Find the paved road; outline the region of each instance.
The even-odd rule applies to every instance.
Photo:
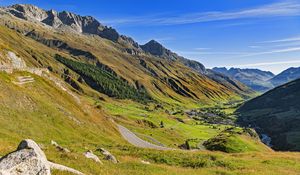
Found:
[[[133,145],[137,147],[146,148],[161,150],[171,150],[171,148],[169,148],[152,144],[153,143],[150,143],[141,139],[132,132],[126,128],[120,125],[117,125],[121,134],[125,140],[126,140]]]

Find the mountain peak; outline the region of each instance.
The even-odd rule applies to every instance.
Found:
[[[150,41],[143,45],[141,45],[141,47],[144,51],[149,53],[153,55],[165,58],[173,60],[176,59],[177,55],[177,54],[174,53],[167,49],[161,44],[158,42],[154,40],[150,40]]]
[[[254,90],[264,92],[274,87],[273,86],[273,85],[267,81],[275,76],[274,74],[270,72],[257,69],[250,69],[232,68],[228,69],[223,67],[219,68],[216,67],[212,69],[215,71],[224,74],[233,78],[243,83]]]
[[[90,16],[81,16],[67,11],[57,12],[53,10],[44,10],[33,5],[27,4],[17,4],[2,8],[6,12],[16,17],[25,20],[32,21],[37,21],[52,27],[56,29],[70,29],[76,32],[88,34],[98,35],[99,36],[108,39],[112,41],[117,42],[120,36],[116,30],[110,27],[104,26],[98,21],[94,18]]]
[[[24,10],[32,9],[36,9],[34,10],[39,9],[40,9],[40,8],[34,5],[30,4],[16,4],[9,6],[9,7],[17,9],[21,11],[23,10],[24,13],[26,11]]]
[[[270,78],[270,82],[276,86],[278,86],[290,81],[298,79],[300,76],[300,67],[293,67],[289,68],[280,73],[271,79]]]
[[[163,47],[162,44],[157,41],[153,39],[151,40],[147,43],[145,44],[154,44],[159,45]]]
[[[33,5],[27,4],[14,4],[16,5],[7,6],[9,7],[5,8],[7,12],[8,12],[13,15],[19,18],[26,19],[24,20],[34,19],[38,21],[41,21],[46,18],[47,14],[45,10],[41,9],[38,7]]]

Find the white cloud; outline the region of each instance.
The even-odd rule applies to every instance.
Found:
[[[230,52],[224,51],[226,52],[220,51],[222,52],[218,51],[214,52],[214,51],[207,52],[197,51],[177,51],[177,53],[185,55],[240,55],[251,54],[247,52]]]
[[[258,52],[251,53],[242,55],[237,56],[239,57],[248,57],[252,56],[265,55],[269,54],[284,53],[295,52],[300,51],[300,47],[292,47],[288,48],[278,49],[268,51]]]
[[[255,58],[253,57],[257,56],[266,55],[278,54],[294,52],[300,52],[300,47],[290,47],[288,48],[275,49],[271,50],[257,52],[251,51],[247,52],[231,51],[212,51],[214,50],[208,51],[184,51],[176,51],[176,53],[177,53],[184,56],[188,58],[192,58],[197,59],[200,57],[206,57],[205,55],[209,56],[218,57],[222,56],[222,57],[224,60],[229,59],[233,59],[249,57]]]
[[[199,48],[195,48],[194,50],[199,51],[204,51],[212,49],[210,48],[203,48],[205,47],[201,48],[203,47],[197,47]]]
[[[243,9],[235,11],[215,11],[195,13],[185,14],[176,16],[162,17],[158,17],[161,15],[155,15],[151,17],[148,16],[135,18],[129,18],[114,20],[108,20],[107,19],[108,23],[117,25],[119,24],[142,25],[167,25],[188,24],[206,22],[214,21],[231,20],[235,19],[260,18],[272,17],[293,16],[300,16],[300,3],[297,1],[284,1],[270,4],[248,9]]]
[[[250,46],[248,46],[248,47],[253,49],[262,48],[262,46],[252,45]]]
[[[276,65],[287,64],[300,63],[300,59],[298,60],[285,61],[273,62],[266,62],[256,63],[248,64],[234,65],[224,66],[227,67],[252,67],[263,66]]]
[[[300,41],[300,36],[296,36],[296,37],[285,38],[285,39],[274,40],[259,42],[262,43],[278,43],[291,42]]]

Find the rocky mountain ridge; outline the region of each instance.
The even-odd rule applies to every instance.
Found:
[[[162,90],[161,86],[168,86],[173,91],[182,96],[190,98],[199,99],[199,95],[205,98],[222,98],[223,95],[228,96],[232,92],[236,94],[246,97],[253,92],[249,88],[237,81],[227,76],[219,74],[205,68],[203,64],[180,56],[168,49],[158,42],[153,40],[144,45],[140,45],[133,39],[125,35],[121,35],[115,30],[102,24],[94,18],[89,16],[81,16],[66,11],[60,12],[52,10],[44,10],[32,5],[23,5],[18,4],[1,8],[3,18],[0,22],[5,26],[52,49],[58,50],[68,54],[82,61],[99,65],[104,66],[105,71],[112,72],[117,76],[121,77],[137,88],[142,87],[147,87],[151,86],[152,91],[158,91],[174,99],[174,95],[167,94]],[[142,80],[132,79],[133,75],[126,75],[132,72],[136,75],[137,71],[143,71],[142,75],[147,74],[164,84],[159,85],[154,80],[149,86],[149,82],[139,83]],[[194,78],[206,81],[201,86],[206,86],[211,90],[203,91],[195,82]],[[222,89],[227,89],[231,92],[226,93],[214,92],[216,89],[210,88],[216,86]],[[93,42],[102,42],[102,38],[104,38],[105,45],[98,44],[94,46]],[[179,72],[184,72],[194,76],[184,76]],[[118,64],[110,57],[118,57]],[[107,54],[107,48],[115,49]],[[111,55],[103,59],[103,54]],[[130,65],[125,66],[126,70],[122,70],[125,63]],[[75,38],[72,32],[78,33]],[[72,39],[64,36],[72,35]],[[119,70],[124,73],[118,75]],[[184,69],[191,69],[186,71],[180,71]],[[122,66],[118,65],[122,62]],[[113,65],[114,69],[109,65]],[[96,39],[98,41],[91,41]]]
[[[275,76],[272,72],[259,70],[260,69],[248,69],[232,68],[228,69],[224,67],[223,68],[219,68],[215,67],[214,69],[213,67],[213,71],[218,72],[233,78],[243,83],[249,87],[256,91],[263,92],[264,92],[273,88],[274,87],[268,80],[274,77]]]
[[[287,69],[276,75],[269,71],[264,71],[257,69],[248,69],[232,68],[228,69],[224,67],[216,67],[212,69],[214,70],[213,71],[223,74],[238,80],[254,90],[262,92],[265,92],[275,87],[277,87],[284,84],[297,79],[300,78],[300,67],[292,67]]]
[[[31,20],[43,23],[56,29],[70,29],[75,32],[82,33],[98,35],[101,37],[114,41],[118,40],[120,36],[116,30],[110,27],[108,27],[102,24],[94,18],[90,16],[82,16],[66,11],[58,12],[54,10],[49,10],[47,11],[39,8],[33,5],[21,4],[14,5],[2,8],[3,11],[11,14],[16,17],[26,20]]]
[[[66,11],[58,12],[54,10],[44,10],[40,8],[33,5],[25,4],[18,4],[6,7],[2,7],[1,10],[14,16],[26,20],[31,20],[42,23],[55,29],[71,30],[78,33],[89,34],[97,35],[101,37],[115,42],[124,43],[132,47],[125,50],[129,53],[133,55],[138,55],[142,53],[140,52],[145,52],[155,56],[169,60],[177,60],[181,62],[185,65],[193,69],[202,74],[206,73],[206,69],[204,65],[196,61],[188,59],[178,55],[165,47],[157,41],[152,40],[143,45],[141,45],[134,40],[130,37],[124,35],[120,35],[115,29],[104,25],[97,20],[93,17],[89,16],[82,16]]]
[[[287,69],[274,77],[268,81],[270,82],[275,86],[279,86],[286,83],[297,79],[300,78],[300,67],[292,67],[288,69]]]

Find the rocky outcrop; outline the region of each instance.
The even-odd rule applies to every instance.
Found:
[[[158,42],[154,40],[152,40],[150,41],[144,45],[139,46],[146,52],[152,54],[152,55],[161,57],[167,59],[172,60],[176,60],[178,56],[178,55],[165,48],[163,45]]]
[[[56,164],[48,161],[45,154],[44,153],[40,148],[37,143],[36,143],[32,140],[28,139],[21,141],[21,142],[18,147],[17,150],[5,156],[0,159],[0,175],[51,175],[51,169],[56,169],[69,172],[80,175],[84,174],[80,172],[71,168]]]
[[[26,68],[26,63],[19,57],[14,53],[9,51],[7,54],[7,58],[11,61],[12,67],[16,69],[22,69]]]
[[[9,154],[0,159],[0,174],[3,175],[14,175],[29,174],[50,175],[50,165],[49,165],[45,155],[43,152],[35,142],[31,140],[23,140],[19,145],[16,151]]]
[[[105,157],[105,159],[111,161],[111,162],[117,164],[115,163],[119,163],[119,161],[114,157],[116,156],[114,156],[108,151],[103,148],[101,148],[97,150],[100,151]]]
[[[57,164],[50,162],[48,162],[50,166],[51,169],[55,169],[56,170],[68,172],[79,175],[85,175],[79,171],[76,170],[65,166],[63,165]]]
[[[72,13],[65,11],[61,12],[57,12],[53,10],[46,11],[35,6],[31,5],[16,4],[2,9],[5,10],[4,11],[18,18],[25,19],[23,20],[37,21],[52,27],[56,29],[70,29],[75,32],[89,34],[97,35],[115,42],[117,42],[120,36],[116,30],[110,27],[104,26],[98,21],[94,18],[90,16],[82,16]]]
[[[89,151],[85,152],[84,155],[86,158],[91,159],[98,163],[103,164],[99,158],[98,159],[98,155],[97,157],[90,149]]]
[[[55,146],[57,150],[63,152],[68,153],[72,152],[70,150],[61,146],[56,142],[52,140],[51,143],[51,145]]]
[[[144,45],[141,45],[142,50],[153,55],[169,60],[177,60],[184,64],[186,66],[191,68],[201,74],[202,74],[206,73],[206,69],[203,64],[200,63],[196,61],[184,58],[185,57],[180,56],[168,49],[158,42],[154,40],[152,40],[150,41]]]

